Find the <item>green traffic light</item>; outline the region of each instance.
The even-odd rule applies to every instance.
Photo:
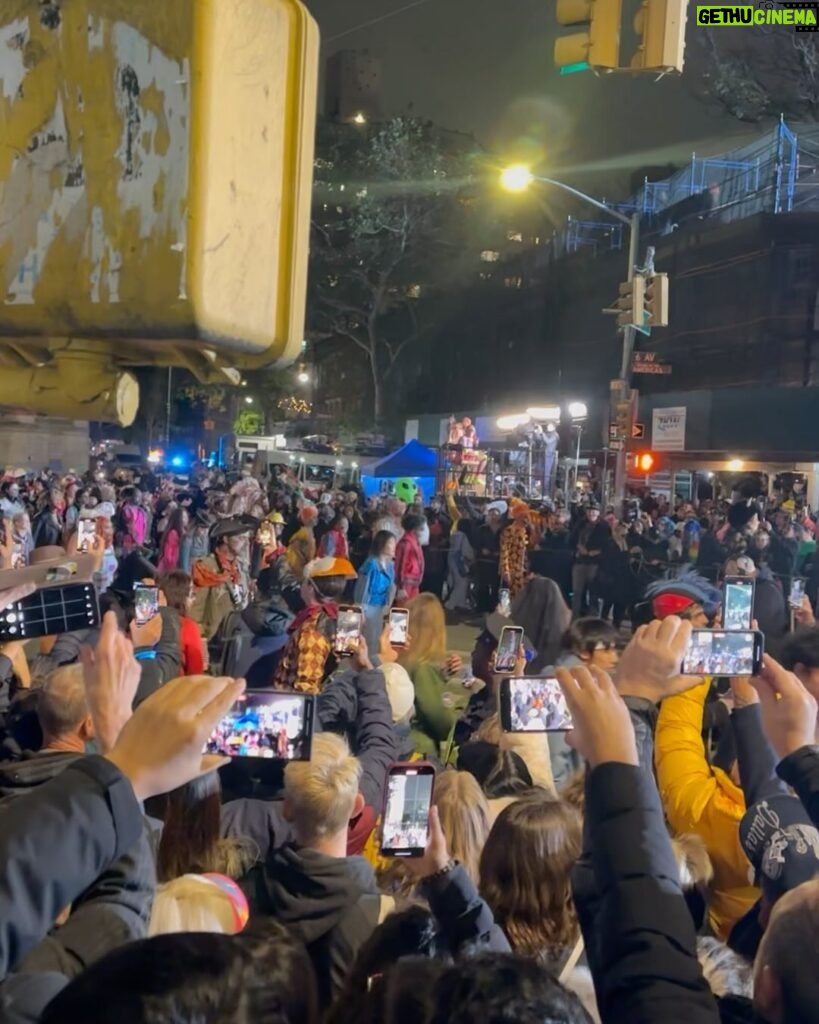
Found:
[[[561,67],[559,70],[559,75],[566,75],[586,71],[591,69],[590,63],[583,61]]]

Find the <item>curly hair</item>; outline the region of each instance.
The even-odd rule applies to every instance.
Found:
[[[516,953],[547,961],[575,942],[578,934],[578,923],[571,892],[570,872],[581,851],[581,821],[577,811],[568,804],[548,793],[535,791],[525,795],[506,808],[497,819],[484,848],[480,864],[480,891]]]

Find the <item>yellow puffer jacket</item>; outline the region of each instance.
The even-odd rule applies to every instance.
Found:
[[[702,737],[703,712],[710,679],[683,694],[663,700],[655,734],[655,764],[660,792],[668,822],[675,833],[693,833],[701,837],[713,864],[714,874],[709,902],[709,921],[716,935],[725,941],[733,924],[749,910],[760,896],[759,890],[751,885],[752,869],[740,843],[738,825],[746,810],[743,792],[726,773],[709,765]]]

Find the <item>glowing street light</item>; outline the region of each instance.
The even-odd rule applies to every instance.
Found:
[[[246,404],[251,405],[253,404],[253,398],[250,396],[246,396],[244,400]]]
[[[500,181],[501,185],[506,191],[513,192],[520,192],[524,191],[531,185],[535,178],[528,166],[521,164],[516,164],[508,167],[503,170],[500,176]]]
[[[587,417],[588,411],[586,404],[581,402],[571,402],[568,407],[569,414],[573,420],[585,419]]]
[[[358,125],[363,125],[367,123],[367,119],[364,113],[359,111],[355,114],[353,118],[353,122]]]
[[[736,472],[743,470],[744,465],[743,461],[739,459],[731,459],[728,463],[728,467],[729,471]]]
[[[310,375],[304,363],[298,365],[297,379],[298,383],[305,385],[310,382]]]

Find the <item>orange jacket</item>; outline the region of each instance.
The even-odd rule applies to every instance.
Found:
[[[668,822],[675,833],[695,833],[703,839],[714,868],[714,874],[709,902],[709,919],[716,936],[725,941],[733,924],[753,906],[761,893],[750,883],[752,868],[742,848],[739,837],[739,823],[746,810],[742,791],[725,772],[708,764],[702,736],[704,703],[710,686],[710,679],[690,690],[662,701],[655,737],[655,763],[660,793]]]

